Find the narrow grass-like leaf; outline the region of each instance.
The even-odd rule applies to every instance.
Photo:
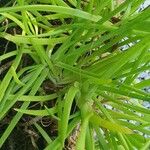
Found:
[[[25,84],[21,82],[18,77],[13,66],[12,65],[10,69],[16,83],[17,83],[23,86]]]
[[[49,94],[51,95],[39,96],[32,96],[28,95],[30,96],[24,95],[23,95],[17,100],[20,101],[27,101],[34,102],[41,101],[39,102],[43,101],[41,102],[46,101],[52,100],[58,97],[58,95],[56,94]],[[15,95],[10,95],[9,100],[10,98],[10,100],[14,98]]]
[[[63,146],[66,136],[68,128],[69,115],[71,110],[71,107],[76,94],[77,94],[78,90],[79,90],[77,86],[76,88],[76,85],[75,85],[71,87],[68,92],[66,96],[65,95],[65,99],[63,111],[61,121],[61,128],[60,132],[61,142],[62,146]]]
[[[94,125],[101,126],[110,130],[117,132],[119,132],[127,134],[133,134],[133,131],[128,128],[118,125],[120,124],[113,123],[103,119],[96,115],[95,115],[91,117],[90,122],[94,124]]]
[[[20,113],[17,113],[13,118],[10,123],[9,125],[3,134],[0,139],[0,149],[4,143],[14,128],[22,116],[24,114]],[[35,95],[38,90],[38,89],[43,81],[47,75],[46,72],[48,71],[46,70],[42,72],[45,73],[41,75],[35,83],[35,84],[32,89],[30,93],[31,95]],[[41,66],[37,69],[39,70],[35,73],[37,73],[37,77],[35,74],[35,79],[33,77],[33,81],[32,79],[33,83],[38,76],[41,72],[43,70],[43,66]],[[30,102],[24,102],[22,106],[21,105],[21,109],[25,109],[29,106]],[[29,88],[32,83],[31,81],[31,83],[26,86],[28,87],[24,87],[24,89],[16,96],[18,97],[27,89],[25,88]],[[5,113],[4,111],[4,116],[5,114],[6,113],[7,113],[7,108],[9,109],[9,107],[12,107],[10,106],[6,107],[6,109],[3,110],[6,111]],[[12,102],[14,103],[10,105],[12,105],[16,102]],[[3,117],[3,114],[0,115]]]
[[[25,10],[34,11],[32,10],[36,11],[34,10],[43,11],[48,11],[60,13],[64,14],[68,14],[69,15],[78,17],[89,20],[96,22],[100,19],[102,18],[99,16],[92,15],[83,11],[76,9],[74,9],[66,7],[59,6],[49,5],[24,5],[22,6],[17,6],[5,8],[0,8],[0,13],[9,12],[15,12]]]
[[[41,126],[36,123],[34,124],[35,126],[42,135],[44,139],[45,139],[48,144],[50,144],[52,141],[50,137],[49,136]]]
[[[51,114],[53,114],[57,112],[57,109],[55,108],[49,108],[47,112],[47,109],[43,110],[29,110],[17,109],[15,108],[14,110],[25,114],[37,116],[49,116],[51,112]]]
[[[3,97],[8,86],[10,82],[10,81],[12,78],[11,70],[9,70],[2,81],[0,85],[0,92],[1,90],[0,99],[0,103],[2,101]],[[18,66],[21,60],[22,54],[21,49],[19,52],[19,49],[15,60],[12,66],[16,69]]]

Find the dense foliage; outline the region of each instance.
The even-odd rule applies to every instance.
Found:
[[[12,0],[3,4],[0,9],[0,92],[0,148],[7,149],[16,150],[23,145],[24,147],[19,149],[28,149],[24,144],[24,136],[30,141],[27,145],[32,149],[57,150],[68,149],[85,150],[132,150],[136,149],[147,150],[150,144],[150,110],[143,106],[143,101],[150,101],[150,94],[143,90],[150,85],[150,79],[137,82],[137,78],[141,72],[145,71],[150,69],[150,9],[148,8],[138,12],[137,10],[144,0],[58,0]],[[19,146],[16,142],[23,139]]]

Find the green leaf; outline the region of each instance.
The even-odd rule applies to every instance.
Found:
[[[49,116],[50,114],[48,113],[54,114],[58,111],[57,110],[54,106],[54,108],[49,108],[47,112],[47,109],[43,110],[27,110],[19,109],[15,108],[14,110],[22,113],[25,114],[36,116]]]
[[[126,134],[133,134],[133,131],[130,129],[126,127],[124,127],[116,123],[113,123],[109,121],[103,119],[97,115],[95,113],[95,115],[91,117],[90,122],[95,125],[98,126],[100,126],[115,132],[118,132]]]

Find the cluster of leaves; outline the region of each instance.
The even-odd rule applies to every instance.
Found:
[[[149,148],[150,142],[150,117],[149,119],[150,111],[142,106],[142,101],[150,101],[150,94],[143,91],[143,88],[148,87],[150,83],[149,79],[136,83],[136,77],[142,72],[150,68],[150,55],[149,51],[150,45],[150,9],[146,9],[138,13],[137,10],[144,0],[128,0],[124,1],[114,0],[28,0],[19,0],[15,1],[11,0],[7,6],[0,8],[0,37],[10,43],[15,43],[15,48],[7,51],[7,47],[1,53],[0,59],[1,65],[0,70],[1,74],[0,85],[0,117],[1,123],[7,117],[10,112],[14,115],[0,138],[0,148],[25,114],[34,118],[47,116],[51,120],[55,120],[57,127],[57,132],[56,136],[48,134],[39,121],[33,121],[32,124],[45,140],[45,150],[60,150],[67,146],[77,150],[97,150],[101,149],[108,150],[110,149],[115,150],[126,149],[124,150],[138,149],[145,150]],[[74,145],[66,144],[73,135],[78,128],[77,137],[74,137]],[[41,106],[30,108],[31,104],[37,104]],[[121,49],[126,46],[125,50]]]

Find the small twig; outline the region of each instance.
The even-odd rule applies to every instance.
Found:
[[[42,117],[38,117],[40,116],[36,117],[27,122],[26,122],[20,125],[23,126],[30,126],[39,121],[43,118]]]
[[[12,65],[13,61],[10,61],[0,67],[0,75]]]

